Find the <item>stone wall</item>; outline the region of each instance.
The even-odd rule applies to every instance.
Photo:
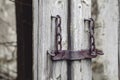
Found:
[[[16,66],[17,68],[16,61],[16,35],[15,20],[15,7],[14,2],[12,2],[8,0],[0,0],[0,80],[13,80],[15,79],[17,75],[17,73]]]

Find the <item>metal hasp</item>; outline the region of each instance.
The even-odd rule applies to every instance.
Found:
[[[56,26],[55,30],[56,28],[55,33],[55,41],[56,45],[55,43],[56,50],[53,50],[46,52],[51,55],[52,60],[56,60],[54,61],[59,60],[74,60],[89,59],[94,58],[98,56],[99,55],[103,55],[104,53],[100,50],[96,49],[95,43],[94,32],[94,20],[92,18],[88,19],[86,19],[84,20],[85,24],[86,22],[88,23],[89,35],[89,49],[87,50],[80,50],[76,51],[72,50],[62,50],[62,43],[61,45],[62,41],[61,28],[61,18],[58,14],[57,16],[52,16],[52,18],[55,18],[55,28]]]
[[[52,60],[75,60],[88,59],[97,57],[97,55],[103,55],[102,51],[98,50],[96,50],[96,55],[91,55],[89,50],[73,51],[74,50],[57,50],[59,51],[55,50],[51,50],[53,51],[48,51],[49,55],[50,53],[52,57]]]

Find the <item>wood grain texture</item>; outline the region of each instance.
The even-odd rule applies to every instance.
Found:
[[[118,57],[119,55],[118,59],[118,63],[119,67],[118,65],[119,74],[118,72],[119,80],[120,80],[120,19],[119,21],[118,34],[119,34],[118,37],[119,38],[118,41],[118,50],[119,48],[118,53]],[[118,0],[119,10],[119,20],[120,18],[120,0]]]
[[[82,80],[92,80],[92,70],[91,63],[91,59],[85,59],[87,60],[83,60],[81,61],[82,67]],[[91,0],[82,0],[82,4],[83,6],[82,10],[83,14],[83,19],[87,19],[91,18]],[[88,25],[85,23],[83,23],[84,28],[83,32],[84,30],[83,34],[84,33],[83,37],[84,35],[83,40],[83,49],[89,49],[89,36]]]
[[[84,19],[87,19],[91,17],[91,0],[71,0],[71,49],[76,50],[88,49],[88,33],[87,29],[88,31],[87,27],[89,26],[84,25]],[[91,66],[91,60],[82,60],[80,61],[74,61],[73,60],[71,69],[72,75],[72,79],[70,80],[92,80],[92,76],[91,73],[92,75]]]
[[[67,42],[67,4],[68,4],[67,0],[50,0],[51,7],[50,10],[51,16],[53,16],[60,15],[62,23],[61,22],[62,36],[62,49],[65,50],[66,50],[68,45],[67,44],[68,40]],[[53,61],[52,64],[52,71],[51,80],[67,80],[67,62],[65,61]],[[52,26],[52,29],[51,34],[52,32],[51,39],[52,43],[51,44],[52,46],[51,47],[54,51],[55,49],[55,44],[54,37],[55,39],[55,34],[53,33],[55,33],[54,29],[55,31],[55,26]],[[54,21],[53,19],[52,24],[55,24],[55,20]]]
[[[39,25],[38,20],[38,15],[39,17],[38,10],[39,12],[38,7],[38,0],[33,0],[33,9],[32,7],[33,13],[33,80],[39,80],[37,79],[38,77],[38,47],[37,49],[38,45],[38,36],[39,38],[38,31],[39,33],[38,28],[38,23]]]
[[[54,49],[54,43],[55,43],[53,39],[54,39],[55,35],[54,37],[54,31],[51,31],[51,29],[54,30],[54,28],[52,28],[56,26],[52,26],[51,25],[51,21],[52,23],[56,24],[52,21],[51,20],[51,16],[53,16],[60,15],[62,19],[62,33],[63,39],[62,41],[63,49],[67,49],[67,0],[39,0],[39,8],[38,8],[37,7],[37,3],[34,3],[34,7],[36,8],[34,13],[34,21],[35,19],[34,28],[34,38],[38,40],[35,41],[34,39],[34,71],[35,71],[34,74],[34,79],[37,80],[59,80],[59,79],[63,80],[67,80],[67,65],[65,61],[56,62],[52,62],[49,55],[47,54],[47,50]],[[38,9],[40,10],[38,10],[39,12],[37,13],[36,9]],[[39,16],[38,18],[36,17]],[[35,62],[36,61],[37,59],[37,62]],[[38,28],[37,26],[38,24]],[[36,47],[37,45],[37,49]],[[38,69],[35,69],[36,68]]]
[[[51,16],[49,11],[49,7],[50,5],[49,0],[39,0],[39,14],[38,18],[39,17],[38,21],[39,21],[38,36],[38,41],[39,39],[38,44],[38,80],[49,80],[49,73],[50,69],[49,71],[50,64],[48,63],[49,59],[47,52],[48,49],[49,51],[50,47],[50,39],[51,41],[50,36],[50,25],[51,27],[50,22],[50,16]]]
[[[68,45],[68,35],[70,35],[71,47],[72,50],[75,50],[88,49],[88,29],[86,24],[84,24],[84,19],[90,18],[91,16],[91,0],[39,0],[39,6],[38,4],[38,0],[34,0],[34,9],[33,7],[34,13],[34,25],[33,23],[34,29],[33,35],[34,37],[34,69],[33,67],[34,73],[34,80],[66,80],[68,79],[67,74],[67,65],[66,61],[51,61],[50,57],[51,56],[47,55],[47,50],[55,49],[54,42],[54,30],[54,25],[51,26],[52,23],[53,25],[55,20],[51,21],[51,16],[53,16],[60,15],[62,19],[62,30],[63,42],[62,40],[63,49],[67,49]],[[119,18],[118,5],[118,1],[112,0],[97,0],[98,2],[99,13],[96,20],[97,25],[95,29],[96,37],[95,35],[96,40],[97,48],[101,50],[105,53],[105,55],[97,58],[97,61],[103,64],[104,68],[103,68],[105,80],[118,80],[118,36]],[[91,62],[92,61],[87,59],[87,60],[76,61],[72,61],[71,70],[71,80],[92,80]],[[66,34],[68,33],[67,27],[68,5],[68,1],[72,1],[70,3],[70,20],[70,34]]]

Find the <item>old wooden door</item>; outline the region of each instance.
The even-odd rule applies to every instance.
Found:
[[[84,23],[84,19],[92,18],[91,17],[91,0],[33,0],[34,5],[33,10],[34,14],[33,19],[34,17],[34,23],[33,27],[34,31],[33,33],[34,39],[33,37],[34,44],[34,48],[33,46],[34,52],[34,70],[33,68],[34,74],[34,80],[92,80],[92,74],[91,61],[90,59],[86,59],[78,61],[52,61],[50,57],[47,53],[48,50],[54,50],[55,48],[54,43],[55,45],[54,37],[55,39],[54,32],[54,20],[51,20],[51,16],[53,16],[60,15],[62,20],[61,26],[62,30],[62,36],[63,40],[62,41],[63,49],[70,50],[78,50],[87,49],[88,47],[88,29]],[[105,54],[105,56],[101,58],[104,66],[104,68],[106,80],[118,80],[118,34],[118,17],[118,10],[117,12],[118,7],[114,6],[118,4],[117,1],[109,0],[105,0],[109,2],[104,2],[104,0],[98,0],[100,9],[100,13],[98,17],[99,22],[101,22],[101,26],[95,29],[97,31],[96,34],[97,36],[95,37],[97,41],[98,48],[102,50]],[[110,7],[113,11],[109,10],[109,5]],[[111,6],[110,6],[113,2],[114,4],[115,5]],[[112,61],[110,58],[111,56],[113,59]],[[109,14],[106,14],[108,10]],[[110,25],[114,26],[114,28],[110,26]],[[110,65],[112,65],[112,70],[110,66]],[[114,79],[113,76],[117,76]],[[111,32],[114,30],[114,33]],[[113,67],[112,63],[113,64],[115,65]],[[116,17],[113,16],[116,15]],[[109,17],[111,16],[112,18]]]

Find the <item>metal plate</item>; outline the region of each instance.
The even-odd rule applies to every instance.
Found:
[[[71,50],[57,50],[59,51],[55,50],[50,51],[48,52],[52,57],[51,56],[52,60],[75,60],[88,59],[94,58],[98,56],[99,55],[103,55],[103,52],[99,50],[96,50],[96,55],[91,55],[90,51],[88,50],[75,51]]]

